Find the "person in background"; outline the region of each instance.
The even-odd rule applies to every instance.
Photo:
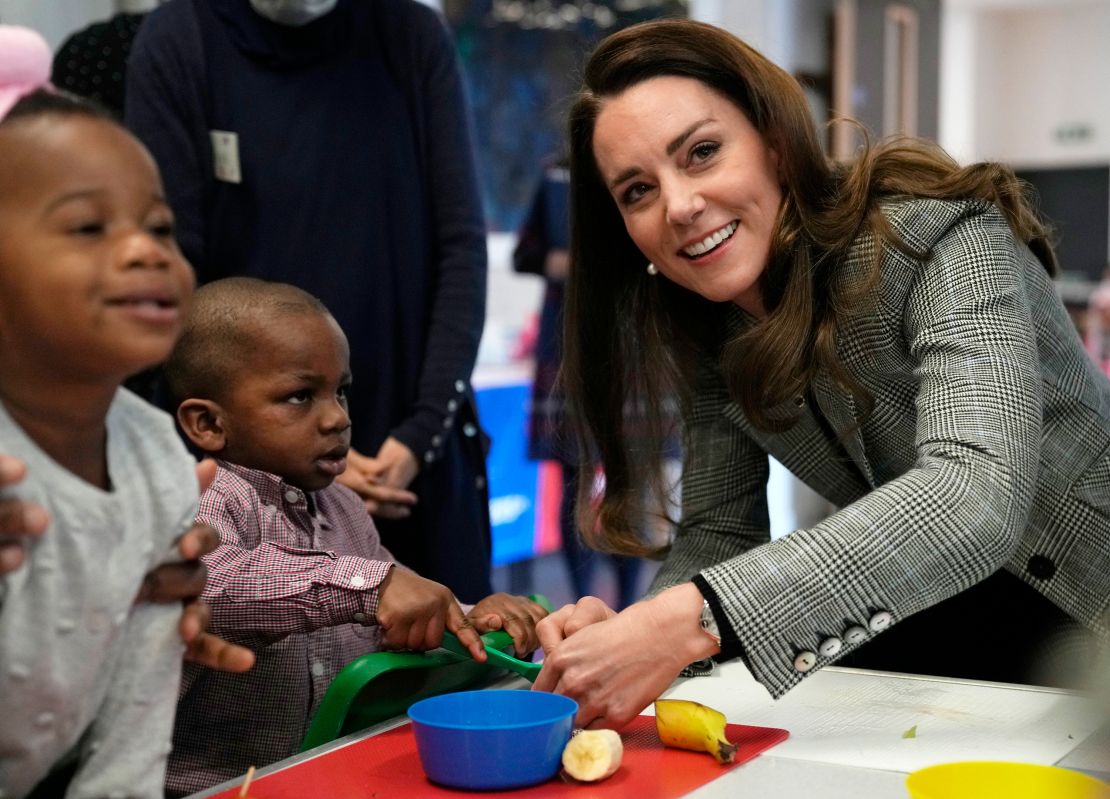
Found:
[[[793,78],[734,36],[704,23],[671,20],[632,27],[608,37],[592,55],[570,116],[572,248],[565,333],[565,387],[584,445],[598,451],[607,482],[590,531],[609,547],[643,552],[636,525],[642,489],[659,467],[639,454],[619,423],[628,402],[654,407],[680,396],[684,423],[682,516],[649,598],[617,614],[591,597],[555,612],[538,625],[546,660],[534,688],[564,693],[579,701],[578,726],[619,727],[633,718],[688,666],[707,658],[740,659],[774,698],[830,663],[965,678],[1074,686],[1082,684],[1096,649],[1110,642],[1110,381],[1089,359],[1052,282],[1056,259],[1014,173],[999,164],[958,165],[931,142],[899,138],[865,148],[852,163],[830,163],[820,147],[803,91]],[[769,454],[840,508],[823,521],[770,542],[766,496]]]
[[[127,75],[126,120],[161,165],[178,223],[179,239],[202,284],[234,273],[293,283],[322,298],[350,338],[352,365],[361,380],[350,398],[354,445],[343,481],[362,495],[390,552],[417,572],[447,585],[463,600],[474,601],[490,593],[490,532],[485,467],[486,441],[478,420],[470,379],[484,320],[487,251],[463,85],[449,31],[436,11],[411,0],[173,0],[149,13],[133,46]]]
[[[1086,339],[1088,351],[1099,367],[1110,377],[1110,273],[1106,274],[1092,293],[1089,301],[1086,325]]]
[[[352,383],[347,342],[335,319],[317,299],[296,287],[249,278],[228,278],[202,286],[166,369],[169,385],[179,400],[178,424],[197,448],[218,459],[219,469],[211,487],[202,495],[196,521],[216,528],[222,543],[206,559],[210,576],[203,596],[212,607],[214,631],[257,652],[257,665],[249,675],[229,675],[193,667],[185,669],[166,786],[173,797],[193,793],[296,753],[322,697],[342,667],[357,657],[381,648],[423,650],[439,646],[445,629],[455,633],[478,661],[486,660],[477,633],[506,628],[521,656],[536,648],[535,622],[547,612],[530,600],[498,593],[482,599],[466,614],[448,589],[401,566],[383,545],[357,494],[333,482],[346,466],[352,429],[346,397]]]
[[[515,272],[540,275],[546,282],[535,349],[535,367],[529,423],[528,458],[555,461],[559,466],[563,480],[559,517],[562,553],[575,598],[590,595],[598,555],[582,543],[577,530],[578,459],[572,434],[569,428],[558,377],[562,359],[562,335],[564,286],[569,266],[568,171],[565,161],[556,161],[545,167],[513,254],[513,264]],[[638,598],[641,559],[616,555],[606,558],[612,563],[617,579],[617,599],[619,609],[628,606]]]
[[[107,108],[118,118],[123,119],[124,107],[126,67],[132,45],[146,13],[120,12],[106,20],[93,23],[69,36],[58,49],[52,61],[51,82],[60,89],[94,100]]]
[[[193,275],[173,239],[173,221],[153,160],[137,140],[98,108],[40,89],[17,100],[0,122],[0,450],[26,465],[18,498],[46,513],[44,532],[28,542],[18,565],[0,577],[0,714],[0,784],[8,797],[107,796],[160,797],[181,670],[180,609],[141,601],[145,577],[156,565],[177,559],[177,539],[193,527],[198,491],[196,467],[167,416],[120,387],[125,376],[165,359],[178,334],[193,291]],[[243,669],[254,659],[244,651]]]

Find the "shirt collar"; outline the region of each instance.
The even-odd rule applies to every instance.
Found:
[[[287,483],[278,475],[217,459],[218,465],[250,484],[258,493],[260,498],[265,502],[279,506],[284,505],[295,506],[305,504],[311,514],[315,512],[315,503],[312,494]]]

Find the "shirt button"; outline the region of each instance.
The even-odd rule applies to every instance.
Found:
[[[886,611],[880,611],[872,616],[869,621],[868,626],[872,632],[878,632],[889,626],[892,622],[892,617],[890,613]]]
[[[458,407],[458,403],[456,399],[452,399],[447,402],[447,409],[449,413],[454,413]]]
[[[463,432],[466,437],[474,437],[477,432],[476,426],[472,423],[467,422],[463,427]]]
[[[25,679],[30,676],[31,673],[30,668],[23,664],[14,664],[9,667],[9,676],[14,679],[19,680]]]
[[[431,464],[435,459],[435,455],[433,451],[430,450],[425,453],[424,458],[424,462]]]
[[[300,498],[300,492],[295,489],[289,488],[284,493],[284,497],[286,501],[292,504],[298,502]]]
[[[357,588],[361,588],[366,584],[366,580],[364,576],[360,574],[355,574],[351,579],[351,583],[353,587]]]
[[[326,669],[324,663],[320,661],[313,661],[311,668],[312,674],[317,677],[321,677],[324,676]]]
[[[486,484],[486,480],[483,476],[479,476],[475,478],[475,487],[479,490],[485,489]]]
[[[844,639],[850,644],[857,644],[865,640],[868,636],[867,630],[861,626],[856,625],[848,628],[844,634]]]
[[[819,654],[825,657],[832,657],[838,654],[842,648],[842,643],[840,639],[835,637],[830,637],[821,643],[818,650]]]
[[[438,447],[442,444],[443,440],[442,435],[437,434],[432,437],[431,441],[432,447]]]
[[[70,618],[62,618],[57,620],[56,625],[56,630],[61,634],[65,634],[73,631],[76,627],[76,622]]]
[[[362,612],[355,612],[353,616],[354,621],[361,624],[365,624],[367,620],[367,615]]]
[[[464,381],[460,380],[456,380],[454,385],[455,389],[458,393],[462,393],[466,390],[466,385]]]
[[[796,656],[793,664],[796,671],[803,673],[807,672],[813,668],[816,663],[816,655],[810,651],[803,651]]]
[[[443,428],[448,429],[452,428],[454,421],[453,417],[447,416],[449,417],[444,418],[443,423]]]
[[[45,728],[53,725],[55,718],[54,714],[50,712],[42,712],[36,716],[35,723],[37,726]]]

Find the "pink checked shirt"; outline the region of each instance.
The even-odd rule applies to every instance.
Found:
[[[210,573],[203,597],[212,607],[211,631],[226,639],[249,646],[258,654],[255,668],[242,675],[225,674],[191,665],[185,667],[167,779],[169,796],[193,793],[295,753],[321,697],[340,669],[353,658],[379,648],[377,587],[394,565],[360,499],[348,489],[337,484],[309,495],[272,475],[220,461],[215,481],[200,499],[197,521],[212,525],[222,540],[217,550],[204,558]]]

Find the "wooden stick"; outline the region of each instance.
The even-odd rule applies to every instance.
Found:
[[[244,782],[238,795],[241,799],[247,796],[247,793],[255,772],[255,766],[251,765],[248,770]]]

